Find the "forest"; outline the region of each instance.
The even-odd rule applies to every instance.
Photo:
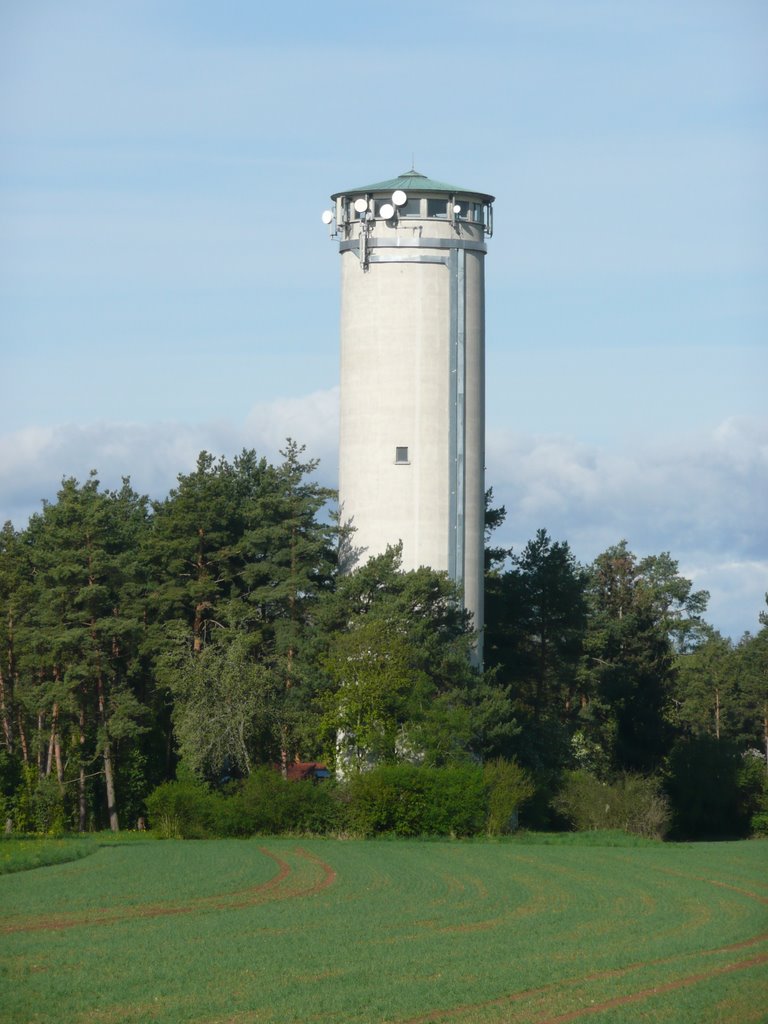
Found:
[[[317,463],[289,439],[277,465],[247,449],[231,460],[204,453],[163,500],[135,493],[127,477],[117,491],[102,488],[95,471],[83,484],[70,477],[22,530],[6,523],[0,536],[0,796],[6,832],[87,831],[152,826],[158,796],[182,786],[210,794],[275,793],[294,762],[323,762],[338,779],[312,787],[327,794],[345,781],[358,796],[378,778],[379,784],[442,793],[475,777],[513,780],[522,824],[536,829],[614,825],[608,805],[657,807],[672,835],[687,837],[768,834],[768,614],[735,644],[706,623],[707,592],[694,590],[669,553],[637,558],[622,539],[586,566],[578,563],[565,540],[553,540],[543,528],[519,552],[493,546],[493,533],[505,517],[489,490],[486,517],[486,620],[483,671],[473,666],[477,637],[448,576],[425,568],[403,573],[397,546],[347,571],[355,534],[339,521],[334,493],[315,482]]]

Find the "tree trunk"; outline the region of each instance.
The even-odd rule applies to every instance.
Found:
[[[715,686],[715,728],[716,738],[720,740],[720,701],[719,688]]]
[[[39,712],[37,720],[37,737],[35,745],[37,749],[37,762],[38,772],[42,777],[43,773],[43,741],[44,719],[45,717],[43,712]]]
[[[13,728],[14,694],[14,684],[16,673],[14,646],[14,624],[13,613],[9,612],[8,619],[7,679],[3,673],[3,669],[0,665],[0,713],[2,717],[3,738],[8,753],[12,754],[14,745]]]
[[[116,805],[114,782],[110,744],[107,740],[104,745],[103,755],[105,778],[107,800],[110,828],[113,832],[119,832],[119,823]]]
[[[46,761],[45,775],[49,776],[51,772],[53,765],[54,750],[57,730],[58,709],[58,703],[54,703],[52,711],[52,717],[51,728]]]
[[[280,754],[281,772],[282,776],[287,779],[288,760],[287,739],[287,731],[285,726],[281,725],[280,729],[281,737],[281,747]]]
[[[86,776],[85,771],[84,757],[86,736],[85,733],[85,708],[81,706],[79,714],[79,744],[80,750],[79,763],[78,796],[79,821],[78,826],[81,833],[86,832],[87,822]]]
[[[199,654],[202,650],[205,637],[207,620],[205,613],[211,610],[214,606],[208,601],[203,601],[196,605],[195,610],[195,615],[193,623],[193,650],[195,654]]]
[[[57,731],[54,744],[54,753],[56,766],[57,778],[59,783],[63,788],[63,780],[64,772],[59,732]]]
[[[17,710],[17,718],[18,730],[24,765],[29,765],[29,751],[22,718],[20,710]]]
[[[104,767],[106,794],[110,828],[114,832],[119,832],[119,823],[116,805],[111,747],[106,730],[106,705],[103,680],[100,673],[97,678],[97,689],[99,720],[100,727],[103,734],[103,745],[102,754]]]
[[[7,687],[2,667],[0,667],[0,716],[2,720],[3,742],[8,753],[13,753],[12,720],[12,706],[10,680]]]

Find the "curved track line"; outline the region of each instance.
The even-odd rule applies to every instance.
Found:
[[[626,1005],[705,981],[717,976],[742,970],[768,963],[768,953],[737,963],[716,967],[704,973],[694,974],[655,986],[627,995],[615,998],[557,1016],[539,1019],[535,1024],[567,1024],[590,1014],[599,1013],[617,1007]]]
[[[481,1002],[431,1011],[426,1014],[402,1020],[398,1024],[428,1024],[432,1021],[445,1020],[485,1008],[500,1007],[549,993],[553,994],[563,989],[591,982],[621,977],[635,970],[671,962],[674,958],[636,963],[623,968],[610,971],[603,971],[577,977],[565,978],[545,986],[525,990]],[[634,1002],[652,995],[699,982],[717,975],[747,968],[768,962],[768,952],[739,963],[713,968],[706,972],[678,979],[600,1004],[594,1004],[555,1018],[538,1018],[534,1024],[560,1024],[588,1013],[595,1012],[628,1002]],[[720,949],[704,951],[695,955],[702,956],[726,952],[737,947],[727,946]],[[767,939],[768,935],[762,935],[748,941],[749,945]]]
[[[313,854],[299,847],[294,851],[295,855],[321,868],[323,875],[322,879],[309,888],[302,891],[299,895],[305,896],[312,895],[323,890],[334,884],[337,879],[337,872],[329,865]]]
[[[493,999],[430,1011],[425,1014],[400,1020],[397,1024],[428,1024],[432,1021],[445,1020],[485,1008],[500,1007],[534,997],[554,994],[564,989],[598,981],[621,978],[638,970],[672,963],[676,960],[712,956],[733,951],[768,941],[768,931],[746,940],[713,949],[645,961],[638,961],[621,968],[599,971],[584,975],[564,978],[546,985],[500,996]],[[768,952],[739,963],[712,968],[705,973],[687,976],[680,986],[693,984],[719,974],[754,966],[768,961]],[[643,996],[639,993],[624,997],[617,997],[617,1000],[635,1001],[678,985],[679,979],[643,991]],[[535,1024],[560,1024],[561,1018],[539,1018]],[[577,1015],[594,1011],[591,1003],[589,1008],[571,1012]],[[609,1008],[614,1002],[601,1004],[603,1009]],[[562,1022],[572,1018],[563,1016]]]
[[[398,1024],[427,1024],[431,1021],[445,1020],[485,1008],[499,1007],[533,997],[556,992],[560,989],[595,981],[622,977],[636,970],[672,963],[676,959],[718,955],[755,945],[768,940],[768,933],[761,933],[755,936],[722,947],[646,961],[639,961],[611,971],[603,971],[572,978],[565,978],[542,987],[509,994],[489,1000],[431,1011],[426,1014],[401,1020]],[[717,975],[742,970],[768,962],[768,952],[738,963],[713,968],[706,973],[687,976],[600,1004],[596,1004],[553,1018],[538,1018],[534,1024],[562,1024],[588,1014],[648,998],[653,995],[692,985]],[[724,888],[749,897],[762,905],[768,902],[768,897],[722,881],[659,867],[656,869],[663,873]]]
[[[62,915],[47,916],[39,915],[24,922],[0,926],[0,934],[11,934],[20,932],[51,931],[80,927],[112,924],[157,917],[183,915],[201,911],[214,910],[242,909],[263,902],[304,897],[312,895],[332,885],[337,877],[333,868],[315,856],[300,848],[292,852],[322,872],[321,880],[309,884],[300,881],[295,888],[285,885],[295,872],[290,864],[266,848],[260,847],[258,851],[276,863],[278,870],[271,878],[252,887],[231,893],[197,898],[185,904],[150,905],[121,912],[105,911],[84,912],[86,916]]]

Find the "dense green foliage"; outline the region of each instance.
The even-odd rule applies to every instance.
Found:
[[[179,1024],[183,1021],[343,1022],[349,1024],[425,1020],[471,1024],[532,1023],[558,1020],[665,1021],[677,1024],[742,1024],[764,1020],[766,938],[764,893],[768,855],[768,842],[661,844],[594,831],[555,842],[530,836],[487,841],[344,841],[280,839],[113,843],[84,860],[0,878],[4,1020],[41,1024],[119,1021],[123,1024]]]
[[[240,783],[230,785],[224,789],[212,789],[191,776],[164,783],[152,792],[147,799],[147,806],[154,833],[163,838],[192,838],[246,836],[290,833],[319,835],[338,832],[343,829],[346,818],[344,806],[333,783],[316,785],[309,781],[287,782],[280,773],[261,767]]]
[[[489,835],[501,835],[515,830],[518,824],[520,808],[533,796],[536,790],[532,777],[515,761],[507,761],[502,758],[497,758],[484,763],[484,780],[487,796],[487,815],[486,830]]]
[[[401,764],[380,766],[355,776],[351,783],[349,822],[355,832],[362,835],[391,834],[401,836],[434,835],[469,836],[483,830],[487,816],[482,770],[474,767],[427,768]]]
[[[619,819],[584,813],[590,786],[607,788],[623,822],[651,819],[648,800],[669,801],[676,836],[743,835],[763,829],[768,807],[764,758],[768,747],[768,624],[733,645],[704,622],[707,594],[694,591],[668,553],[638,559],[622,540],[585,567],[543,529],[519,553],[491,547],[490,534],[505,512],[488,507],[487,588],[484,672],[472,666],[476,639],[456,586],[443,574],[425,568],[403,573],[397,547],[343,573],[337,555],[353,546],[355,537],[333,520],[333,494],[313,481],[316,464],[291,440],[278,466],[246,450],[231,461],[204,453],[164,500],[151,502],[124,482],[117,491],[103,490],[93,473],[84,484],[66,478],[57,496],[18,531],[7,523],[0,534],[0,808],[10,831],[46,833],[141,826],[145,817],[168,835],[234,835],[291,831],[505,832],[520,812],[527,827],[603,827]],[[341,784],[315,790],[283,781],[294,761],[323,761]]]
[[[507,730],[501,738],[488,731],[484,753],[514,758],[534,776],[539,791],[527,808],[527,822],[543,826],[569,823],[575,827],[607,827],[614,816],[587,813],[586,793],[604,786],[623,797],[610,802],[614,810],[628,800],[637,802],[636,814],[644,820],[648,802],[668,800],[672,826],[677,836],[743,835],[762,827],[762,814],[768,810],[766,763],[768,756],[768,614],[760,614],[761,630],[735,644],[723,638],[703,620],[708,594],[694,591],[668,553],[637,560],[624,541],[601,554],[590,567],[579,566],[564,543],[554,543],[543,530],[519,554],[492,549],[488,562],[486,662],[500,693],[505,694]],[[692,768],[689,751],[700,755],[699,768]],[[726,783],[720,764],[732,758]],[[493,510],[496,524],[504,510]]]
[[[475,765],[456,765],[437,768],[406,764],[380,764],[367,771],[353,774],[346,783],[289,782],[269,767],[257,770],[241,783],[231,784],[223,789],[212,789],[191,776],[160,785],[146,800],[154,834],[164,838],[193,838],[285,834],[332,834],[412,836],[423,835],[447,836],[500,835],[514,830],[516,812],[533,790],[524,772],[515,765],[497,761],[482,768]]]
[[[566,773],[563,785],[554,802],[555,808],[578,830],[597,830],[616,829],[650,838],[664,838],[670,822],[670,806],[658,782],[652,778],[629,774],[617,777],[610,783],[602,781],[583,769]]]

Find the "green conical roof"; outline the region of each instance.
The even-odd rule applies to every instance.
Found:
[[[469,195],[476,196],[486,201],[492,202],[494,197],[476,190],[449,184],[431,179],[412,168],[408,171],[395,178],[360,187],[348,189],[335,193],[330,198],[334,200],[340,196],[348,196],[358,194],[362,195],[380,192],[388,193],[400,189],[406,192],[427,193],[427,192]]]

